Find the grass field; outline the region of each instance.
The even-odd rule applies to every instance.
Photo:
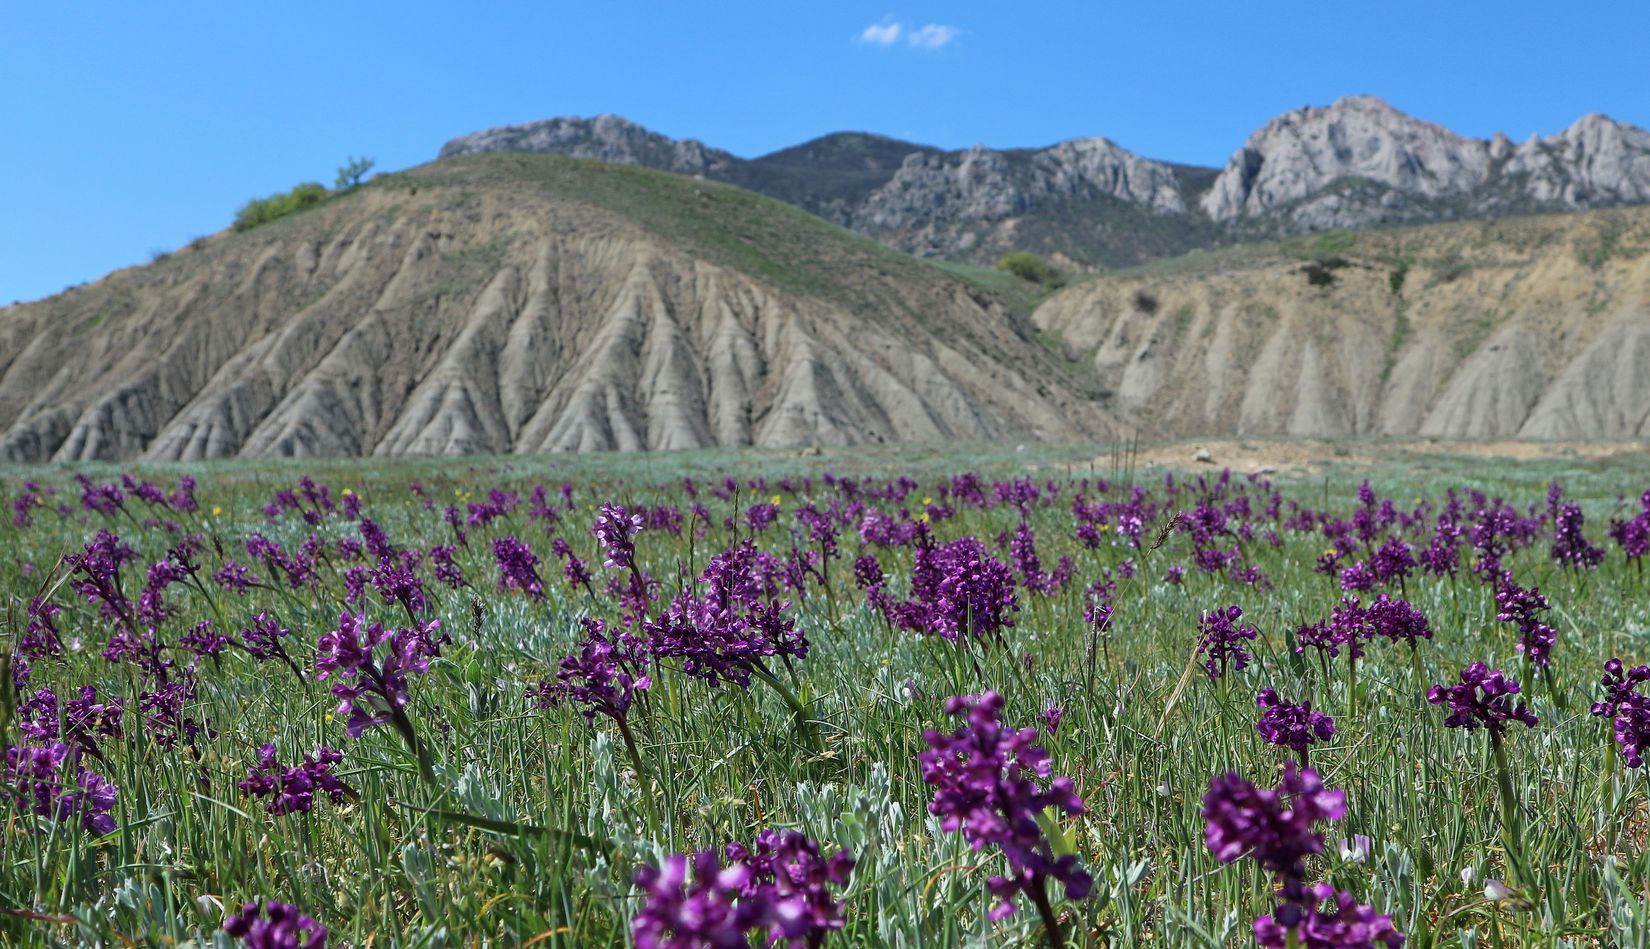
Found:
[[[1641,946],[1650,941],[1647,784],[1611,736],[1650,739],[1650,706],[1621,695],[1613,715],[1593,716],[1605,660],[1650,662],[1650,580],[1630,553],[1650,479],[1642,457],[1510,464],[1439,454],[1419,473],[1407,462],[1333,466],[1309,478],[1134,469],[1085,449],[952,449],[798,455],[746,453],[436,461],[235,463],[154,469],[4,470],[0,538],[10,686],[1,712],[10,802],[0,849],[0,941],[10,945],[240,945],[223,927],[247,902],[276,901],[330,930],[330,945],[710,945],[743,927],[753,945],[839,946],[1254,945],[1256,919],[1297,909],[1328,933],[1334,915],[1290,886],[1328,882],[1419,946]],[[1301,757],[1345,803],[1304,827],[1305,798],[1235,797],[1298,833],[1275,866],[1252,825],[1218,858],[1205,812],[1212,781],[1231,771],[1265,792]],[[1508,672],[1540,724],[1452,729],[1425,693],[1476,661]],[[1333,717],[1333,734],[1302,753],[1263,740],[1256,694],[1264,689]],[[947,698],[999,692],[1024,765],[1047,749],[1048,771],[995,766],[1009,754],[984,711],[970,725],[946,713]],[[1423,613],[1431,635],[1409,642],[1342,603],[1351,594],[1365,610],[1385,595]],[[708,850],[742,872],[672,890],[672,856]],[[1538,588],[1551,608],[1500,622],[1497,592]],[[1209,651],[1204,614],[1237,606],[1253,640],[1215,631]],[[767,830],[798,832],[777,853],[725,852]],[[251,932],[251,945],[304,945],[295,927]],[[1335,656],[1312,646],[1311,623],[1342,633]],[[1549,635],[1557,637],[1545,668],[1518,647]],[[1358,945],[1310,940],[1305,922],[1280,945]]]

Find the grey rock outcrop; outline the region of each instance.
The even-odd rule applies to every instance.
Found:
[[[1025,216],[1073,201],[1111,200],[1153,214],[1184,215],[1187,209],[1174,168],[1133,154],[1104,139],[1071,140],[1039,151],[1003,152],[977,146],[958,153],[912,153],[888,182],[868,195],[860,206],[848,212],[848,225],[909,252],[942,257],[962,256],[983,243],[996,252],[1014,246],[1012,234]]]
[[[562,117],[478,131],[449,141],[440,149],[439,158],[494,152],[529,152],[558,154],[619,164],[642,166],[681,174],[717,176],[739,161],[729,153],[708,147],[694,139],[677,140],[651,131],[620,116],[605,114],[590,118]]]
[[[1583,117],[1561,134],[1513,145],[1503,134],[1486,141],[1465,137],[1437,125],[1410,117],[1373,96],[1346,97],[1326,108],[1305,108],[1280,116],[1255,133],[1231,159],[1198,204],[1210,218],[1249,234],[1271,234],[1358,227],[1381,223],[1431,221],[1519,212],[1599,207],[1650,201],[1650,133],[1596,114]]]
[[[1485,180],[1490,164],[1487,143],[1461,137],[1437,125],[1413,119],[1374,97],[1347,97],[1326,108],[1306,108],[1277,117],[1260,130],[1235,154],[1199,205],[1217,222],[1263,215],[1281,207],[1317,196],[1330,186],[1345,179],[1362,179],[1398,192],[1432,198],[1471,190]]]
[[[1650,202],[1650,131],[1619,123],[1597,112],[1583,117],[1559,135],[1543,138],[1533,137],[1513,151],[1502,172],[1506,176],[1523,176],[1522,188],[1530,198],[1543,204],[1555,204],[1570,208]]]

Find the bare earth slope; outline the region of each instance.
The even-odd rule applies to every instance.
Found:
[[[0,459],[16,461],[656,449],[748,445],[775,447],[953,439],[1068,439],[1098,432],[1106,420],[1024,322],[978,287],[768,199],[734,188],[651,171],[545,155],[495,154],[459,158],[385,177],[320,208],[205,244],[53,298],[0,310]]]
[[[1115,407],[1155,435],[1248,434],[1318,435],[1413,434],[1454,437],[1629,438],[1650,436],[1650,209],[1634,208],[1318,237],[1196,255],[1094,278],[1049,298],[1032,319],[1099,375],[1098,385],[1116,395]]]

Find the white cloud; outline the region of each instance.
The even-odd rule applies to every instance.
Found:
[[[902,25],[896,22],[887,22],[867,26],[859,36],[859,41],[866,44],[881,46],[889,46],[897,41],[902,31]]]
[[[945,46],[957,38],[962,31],[955,26],[930,23],[909,32],[907,39],[911,46],[929,50],[936,50]]]

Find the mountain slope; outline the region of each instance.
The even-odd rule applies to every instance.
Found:
[[[453,139],[440,148],[440,157],[503,151],[555,153],[649,167],[740,185],[797,206],[911,254],[986,263],[1013,249],[1028,249],[1065,258],[1072,264],[1127,265],[1174,254],[1211,242],[1209,223],[1188,212],[1198,191],[1214,178],[1215,170],[1165,164],[1137,156],[1102,138],[1075,139],[1044,149],[993,150],[982,147],[950,152],[864,133],[837,133],[754,159],[742,159],[692,140],[672,140],[613,115],[586,119],[563,117],[486,130]]]
[[[1015,314],[981,288],[750,192],[657,172],[544,155],[500,154],[457,158],[386,177],[322,207],[239,234],[223,234],[156,264],[124,271],[48,300],[0,310],[0,458],[15,461],[555,451],[747,445],[781,446],[951,439],[1055,439],[1094,433],[1105,417]]]
[[[1144,159],[1103,138],[1077,138],[1042,149],[969,149],[952,152],[861,133],[839,133],[749,161],[692,140],[675,141],[614,116],[553,119],[473,133],[446,143],[442,156],[501,150],[544,151],[652,167],[738,184],[782,200],[913,254],[987,264],[1008,250],[1035,250],[1078,269],[1126,266],[1232,243],[1327,230],[1605,207],[1650,202],[1650,132],[1597,115],[1586,115],[1560,134],[1514,144],[1504,136],[1476,140],[1409,116],[1374,97],[1354,96],[1281,115],[1253,134],[1221,170]]]
[[[1352,233],[1342,232],[1275,244],[1237,247],[1096,277],[1052,297],[1034,312],[1033,321],[1095,370],[1099,386],[1117,395],[1113,406],[1155,434],[1415,434],[1457,437],[1624,438],[1650,436],[1650,207]]]

